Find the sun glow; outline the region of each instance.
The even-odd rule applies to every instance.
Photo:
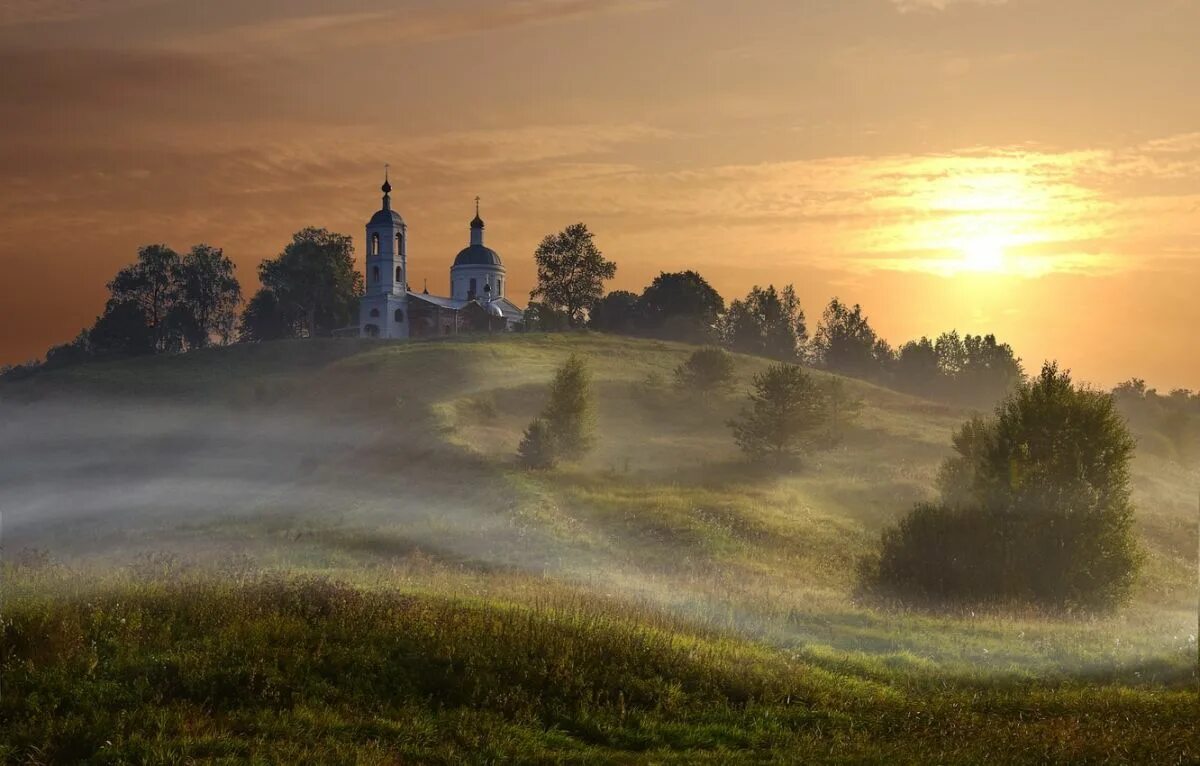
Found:
[[[1000,273],[1006,271],[1005,242],[1001,237],[984,236],[968,240],[960,246],[962,257],[961,269],[968,272],[979,273]]]

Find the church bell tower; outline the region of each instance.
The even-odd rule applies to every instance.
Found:
[[[366,280],[365,293],[360,303],[360,334],[367,337],[398,338],[409,338],[407,308],[407,227],[401,215],[392,209],[389,172],[385,168],[385,181],[381,188],[383,193],[382,208],[371,218],[366,227]]]

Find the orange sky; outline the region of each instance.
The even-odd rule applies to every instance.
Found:
[[[729,300],[756,283],[795,283],[813,324],[831,295],[863,304],[877,329],[894,343],[948,329],[994,333],[1011,342],[1030,367],[1053,357],[1102,386],[1136,375],[1162,388],[1200,386],[1200,163],[1200,58],[1195,51],[1200,4],[1187,0],[620,0],[0,0],[0,362],[21,362],[74,335],[102,309],[107,279],[145,243],[162,241],[182,251],[198,241],[225,247],[249,291],[259,260],[277,254],[294,230],[315,224],[360,236],[377,203],[382,164],[391,162],[396,203],[409,222],[412,284],[444,293],[450,259],[466,242],[474,195],[483,196],[489,243],[505,257],[515,297],[532,287],[531,254],[540,236],[582,219],[620,269],[612,287],[639,289],[660,270],[699,269]]]

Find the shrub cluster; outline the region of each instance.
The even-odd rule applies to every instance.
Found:
[[[1134,536],[1129,464],[1135,445],[1110,395],[1074,386],[1069,374],[1048,363],[1038,378],[1020,387],[997,408],[993,418],[969,420],[954,437],[955,456],[942,465],[940,503],[918,505],[900,524],[884,533],[879,557],[862,562],[863,587],[874,594],[912,602],[1020,602],[1067,610],[1104,611],[1116,607],[1127,598],[1141,560]]]

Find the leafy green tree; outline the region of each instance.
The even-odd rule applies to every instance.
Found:
[[[730,390],[733,386],[735,378],[735,365],[732,355],[722,349],[714,347],[706,347],[693,352],[686,361],[676,368],[674,375],[679,388],[699,393],[703,398],[715,393]]]
[[[604,281],[614,278],[617,264],[605,259],[594,242],[594,236],[583,223],[570,225],[561,232],[545,237],[538,247],[534,255],[537,268],[537,286],[531,293],[531,300],[540,299],[542,303],[564,313],[571,327],[581,326],[585,320],[587,313],[602,297]]]
[[[754,377],[754,388],[748,395],[749,402],[738,418],[729,423],[738,446],[753,460],[771,459],[778,465],[794,460],[803,451],[813,445],[816,436],[827,420],[826,401],[820,386],[798,366],[779,362]]]
[[[204,348],[215,336],[224,344],[231,340],[236,320],[236,309],[241,300],[241,287],[235,275],[235,265],[220,249],[205,245],[197,245],[181,259],[177,269],[177,305],[184,338],[189,348]]]
[[[617,290],[609,293],[592,307],[589,319],[589,327],[598,331],[619,334],[633,334],[643,326],[641,316],[638,296],[632,292]]]
[[[698,272],[688,270],[674,273],[660,273],[644,291],[639,301],[640,319],[646,332],[657,337],[693,343],[709,342],[714,339],[718,320],[725,310],[724,299]]]
[[[531,469],[542,470],[553,468],[559,460],[553,435],[548,424],[544,419],[539,417],[533,420],[524,434],[518,450],[519,459],[524,466]]]
[[[834,297],[824,312],[813,343],[818,360],[826,369],[862,378],[877,379],[884,373],[891,357],[890,348],[874,331],[859,305],[849,307]]]
[[[278,257],[260,264],[259,273],[263,289],[273,294],[277,309],[276,320],[287,323],[290,337],[313,337],[327,334],[354,321],[363,284],[362,276],[355,270],[353,245],[350,237],[318,228],[306,228],[296,234]]]
[[[919,506],[902,524],[884,534],[879,558],[863,567],[864,582],[874,590],[907,599],[998,602],[1023,601],[1057,608],[1102,611],[1114,608],[1127,599],[1142,559],[1134,536],[1129,467],[1135,444],[1110,395],[1073,385],[1069,374],[1048,363],[1036,379],[1022,384],[997,407],[994,417],[970,419],[954,437],[955,456],[944,464],[940,477],[942,503]]]
[[[547,402],[541,417],[545,420],[554,445],[559,455],[568,460],[576,460],[587,454],[594,442],[594,412],[592,403],[590,374],[581,358],[573,353],[559,369],[551,385]]]
[[[783,361],[792,361],[803,357],[808,339],[807,321],[792,285],[786,285],[781,292],[770,284],[767,288],[753,287],[745,299],[733,301],[721,324],[721,333],[727,345],[739,352],[766,356]]]
[[[178,278],[180,263],[180,255],[165,245],[158,244],[140,247],[136,262],[121,269],[107,285],[110,292],[110,304],[115,307],[131,303],[138,305],[148,329],[153,352],[165,350],[168,342],[168,315],[178,299],[179,291]],[[132,332],[134,328],[128,325],[135,315],[127,308],[121,308],[113,321],[121,328],[121,333]]]

